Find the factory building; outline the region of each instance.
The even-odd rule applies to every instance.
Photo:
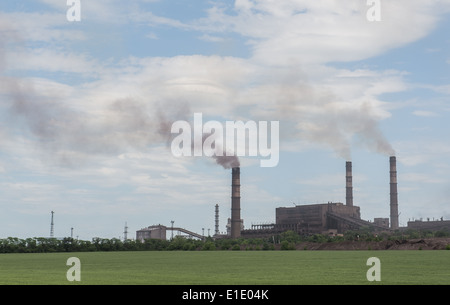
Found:
[[[183,233],[185,237],[190,238],[205,239],[205,236],[195,233],[183,228],[177,227],[169,227],[162,225],[153,225],[140,230],[136,231],[136,240],[143,242],[147,239],[158,239],[165,240],[167,235],[167,231],[172,231],[171,239],[173,236],[173,232],[177,232],[179,235]]]
[[[338,234],[342,234],[349,230],[355,230],[364,227],[372,227],[381,230],[389,230],[389,222],[387,218],[377,218],[377,221],[371,222],[361,219],[360,214],[360,208],[357,206],[350,206],[339,203],[329,202],[322,204],[300,205],[293,207],[282,207],[276,208],[276,224],[252,225],[252,229],[241,231],[242,235],[249,238],[266,236],[272,234],[277,234],[290,230],[302,235],[319,234],[333,235]]]
[[[166,233],[167,229],[165,226],[161,225],[153,225],[155,226],[150,226],[146,228],[136,231],[136,240],[143,242],[147,239],[160,239],[165,240],[166,238]]]
[[[302,205],[287,208],[285,207],[276,208],[276,225],[285,227],[290,224],[295,224],[295,232],[307,234],[324,233],[330,230],[337,230],[338,233],[342,233],[357,226],[359,220],[361,220],[360,215],[360,208],[356,206],[348,206],[341,203],[331,203],[322,204]]]
[[[412,229],[422,231],[428,230],[431,231],[442,231],[440,230],[450,231],[450,221],[448,220],[443,220],[443,218],[439,219],[441,220],[431,220],[427,219],[427,221],[417,220],[412,221],[408,221],[407,226],[408,229]]]

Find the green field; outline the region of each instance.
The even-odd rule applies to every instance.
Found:
[[[58,253],[30,254],[0,254],[0,284],[71,284],[107,284],[136,284],[231,285],[273,284],[286,285],[319,284],[450,284],[450,251],[391,251],[194,251],[186,252],[180,251],[108,252]],[[81,282],[68,282],[66,274],[70,267],[65,265],[69,257],[79,257],[81,264]],[[381,282],[367,282],[366,274],[370,267],[365,264],[370,257],[378,257],[381,262]]]

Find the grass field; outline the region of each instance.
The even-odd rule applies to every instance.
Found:
[[[0,254],[0,284],[63,284],[82,284],[86,285],[97,284],[120,284],[209,285],[260,285],[351,284],[450,284],[450,251],[392,251],[245,251],[141,252],[95,252],[73,253],[17,254]],[[81,264],[81,282],[69,282],[65,276],[71,266],[66,266],[66,262],[69,257],[79,257]],[[378,257],[381,262],[381,282],[369,282],[365,276],[371,266],[365,265],[369,257]]]

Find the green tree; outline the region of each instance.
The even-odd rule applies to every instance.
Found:
[[[209,241],[205,242],[202,248],[202,250],[207,251],[211,251],[216,250],[215,244],[213,243],[214,242]]]
[[[234,244],[236,245],[233,245],[232,249],[233,251],[237,251],[241,250],[241,248],[239,244]]]
[[[300,241],[300,236],[295,232],[291,230],[289,231],[288,231],[281,233],[280,238],[281,241],[286,241],[291,243],[295,243],[299,241]]]
[[[283,240],[281,243],[281,248],[279,249],[284,250],[295,250],[295,245],[294,243],[290,243],[286,240]]]
[[[169,242],[168,249],[169,250],[183,250],[185,245],[187,242],[186,238],[185,238],[181,236],[176,236]]]

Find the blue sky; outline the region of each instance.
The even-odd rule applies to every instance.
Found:
[[[154,224],[176,225],[200,233],[202,228],[214,230],[214,205],[220,204],[220,230],[224,231],[230,212],[231,172],[219,166],[210,158],[174,158],[167,144],[168,133],[161,127],[177,120],[192,120],[195,112],[203,113],[204,120],[280,121],[280,162],[275,168],[260,168],[258,158],[241,158],[242,217],[247,228],[253,223],[275,221],[275,207],[333,201],[345,202],[345,160],[353,161],[354,204],[360,207],[362,218],[389,217],[389,156],[395,152],[398,159],[400,225],[405,226],[410,219],[450,217],[450,144],[449,140],[450,94],[450,0],[380,1],[381,22],[369,22],[365,16],[369,7],[363,0],[333,1],[273,1],[269,0],[205,1],[138,0],[134,1],[81,1],[81,22],[69,22],[66,17],[68,6],[61,0],[7,1],[0,3],[0,140],[0,237],[49,236],[51,210],[55,211],[55,236],[69,236],[71,226],[81,239],[122,237],[125,221],[132,237],[138,229]]]

